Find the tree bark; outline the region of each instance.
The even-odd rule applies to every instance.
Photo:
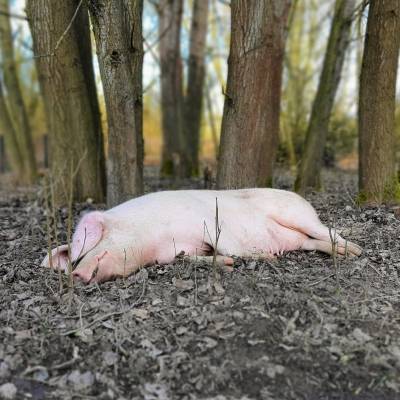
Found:
[[[86,5],[77,0],[70,1],[46,0],[27,0],[27,12],[33,39],[33,47],[39,75],[39,80],[44,101],[49,132],[50,156],[50,164],[57,203],[65,203],[72,192],[74,200],[83,201],[90,198],[98,202],[104,201],[104,153],[102,145],[99,115],[93,103],[96,101],[93,72],[88,54],[82,55],[90,50],[90,37],[88,33],[88,17]],[[77,24],[87,24],[86,28]]]
[[[182,168],[185,163],[183,120],[183,103],[182,62],[180,52],[180,35],[183,6],[183,0],[160,0],[157,10],[159,15],[159,49],[161,73],[161,100],[163,143],[161,165],[161,174],[165,176],[176,176],[182,174]]]
[[[143,53],[142,30],[142,14],[143,4],[142,0],[125,0],[116,2],[111,0],[89,0],[89,9],[93,26],[106,104],[108,127],[107,194],[107,202],[109,206],[113,206],[143,193],[143,146],[142,123],[142,75]]]
[[[17,135],[9,113],[7,105],[5,100],[1,81],[0,84],[0,128],[4,136],[7,154],[8,154],[12,170],[16,173],[19,182],[23,181],[24,175],[24,166],[17,139]]]
[[[14,53],[12,34],[9,13],[8,0],[0,0],[0,44],[3,67],[4,83],[7,93],[7,97],[11,119],[14,126],[14,130],[17,135],[17,141],[23,164],[23,169],[24,181],[27,183],[33,183],[37,177],[37,168],[31,130],[28,117],[22,95]]]
[[[273,167],[278,141],[282,70],[282,65],[287,29],[287,22],[291,0],[261,0],[257,1],[231,0],[231,40],[228,64],[228,77],[225,97],[217,178],[218,188],[234,188],[258,186],[269,186],[272,182]]]
[[[400,186],[396,175],[395,160],[395,105],[396,83],[400,41],[400,2],[396,0],[371,0],[369,10],[360,81],[359,109],[359,200],[363,203],[375,204],[396,202],[400,202]]]
[[[189,64],[188,71],[187,92],[185,98],[185,125],[184,123],[186,148],[188,157],[186,176],[198,175],[199,171],[199,151],[201,123],[203,99],[205,71],[205,50],[207,33],[208,11],[209,0],[193,0],[193,11],[190,35]]]
[[[81,59],[85,83],[87,88],[93,120],[96,141],[92,151],[96,151],[98,164],[97,168],[100,174],[101,186],[106,194],[107,183],[104,147],[104,138],[101,121],[101,115],[98,98],[93,63],[91,37],[90,27],[88,21],[88,12],[87,7],[85,4],[84,7],[83,12],[77,14],[75,27],[77,31],[77,36],[83,39],[78,41],[78,45]]]
[[[302,159],[295,183],[295,190],[303,195],[308,187],[320,189],[320,170],[322,166],[323,153],[325,147],[330,118],[332,111],[335,97],[339,84],[346,51],[349,41],[350,31],[355,4],[355,0],[336,0],[335,5],[335,10],[327,46],[322,70],[316,95],[314,101],[308,126],[306,136]]]

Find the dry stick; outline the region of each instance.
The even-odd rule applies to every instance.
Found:
[[[194,282],[195,286],[194,297],[195,305],[199,304],[198,303],[198,292],[197,275],[197,261],[194,266]],[[196,261],[197,259],[197,247],[196,249]]]
[[[48,250],[47,248],[48,253],[50,268],[53,269],[53,264],[51,255],[52,251],[51,240],[51,235],[50,228],[51,230],[50,215],[50,196],[47,185],[45,185],[44,188],[44,198],[45,202],[46,218],[46,226],[47,240]]]
[[[85,226],[84,233],[84,238],[82,246],[80,251],[77,257],[76,256],[76,260],[79,260],[82,255],[86,241],[87,235],[87,231]]]
[[[52,174],[50,174],[50,183],[51,199],[52,205],[51,203],[53,218],[53,223],[54,235],[56,247],[58,252],[59,243],[58,241],[57,222],[56,209],[55,198],[54,183]],[[57,272],[58,270],[59,286],[59,293],[60,297],[61,297],[63,290],[63,284],[62,275],[60,267],[60,265],[58,265]]]
[[[222,259],[222,264],[223,262],[224,256],[218,256],[217,246],[218,244],[219,235],[217,233],[215,244],[208,229],[208,227],[205,221],[204,222],[204,229],[208,236],[212,247],[213,249],[213,254],[210,258],[209,256],[196,256],[196,259],[207,263],[211,263],[211,264],[214,268],[217,264],[218,266],[218,261],[221,257]],[[187,258],[191,259],[191,256]],[[204,237],[203,239],[203,244],[204,242]],[[211,262],[209,260],[211,257]],[[217,232],[217,227],[216,230]]]
[[[70,22],[65,30],[57,41],[55,47],[53,51],[53,55],[54,55],[61,43],[71,28],[76,18],[80,8],[83,2],[83,0],[80,0],[79,4],[78,4],[74,13],[70,21]]]
[[[138,305],[140,304],[145,292],[146,283],[145,279],[143,282],[143,286],[142,291],[137,301],[134,302],[127,310],[111,312],[104,315],[83,326],[79,328],[68,331],[60,334],[62,336],[68,336],[76,333],[85,329],[87,329],[99,322],[101,322],[113,316],[118,316],[124,314],[124,313],[133,309]]]
[[[338,272],[337,251],[337,240],[336,225],[336,221],[337,220],[333,221],[333,226],[334,232],[332,235],[332,228],[330,224],[329,227],[329,234],[331,242],[332,248],[332,257],[335,270],[337,289],[341,288],[340,287],[339,276]]]
[[[124,255],[124,261],[123,270],[123,274],[122,278],[124,287],[124,293],[126,299],[127,284],[126,283],[126,262],[127,258],[126,254],[126,250],[125,248],[123,249]],[[121,311],[123,311],[125,306],[125,299],[122,298],[121,291],[118,291],[119,293],[121,307]]]
[[[125,290],[125,291],[127,290],[126,277],[126,262],[127,258],[126,254],[126,250],[124,247],[124,260],[123,277],[123,282]]]
[[[67,230],[67,235],[68,257],[68,274],[69,286],[72,290],[73,287],[72,268],[71,245],[72,227],[73,220],[72,222],[72,209],[74,194],[74,181],[77,174],[80,168],[80,166],[84,158],[86,158],[87,152],[87,148],[79,160],[74,171],[73,166],[71,162],[70,169],[70,182],[69,193],[65,194],[68,199],[68,207]],[[85,239],[83,245],[84,246],[86,238],[86,228],[85,230]],[[82,246],[80,253],[84,250]]]
[[[35,55],[31,58],[24,59],[20,62],[25,62],[30,61],[33,59],[40,58],[51,57],[55,56],[56,52],[71,28],[77,16],[83,2],[83,0],[80,0],[70,21],[66,28],[57,41],[53,51],[52,51],[48,53]]]
[[[61,35],[57,41],[55,46],[53,50],[49,53],[35,55],[32,57],[24,58],[20,60],[19,61],[20,64],[28,62],[30,62],[35,59],[38,58],[53,57],[67,34],[71,28],[76,18],[80,8],[84,0],[80,0],[80,1],[67,27],[63,33]],[[29,19],[25,17],[15,14],[8,13],[2,12],[0,10],[0,15],[7,15],[12,18],[17,18],[27,20]],[[0,62],[0,66],[4,66],[4,64]]]
[[[68,207],[67,230],[67,234],[68,256],[68,285],[72,292],[73,288],[72,268],[71,249],[71,245],[72,223],[72,206],[74,190],[73,185],[73,166],[71,162],[70,181],[70,187],[68,201]]]
[[[219,224],[219,213],[218,204],[218,200],[216,197],[216,205],[215,224],[215,242],[213,258],[213,264],[214,274],[216,274],[216,269],[215,271],[216,266],[217,254],[217,250],[219,239],[221,232],[221,228]]]

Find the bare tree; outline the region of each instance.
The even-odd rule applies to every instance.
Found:
[[[295,185],[295,190],[303,195],[308,187],[316,188],[320,188],[320,172],[327,135],[329,122],[333,107],[336,93],[339,84],[346,51],[349,41],[350,30],[355,6],[355,0],[335,0],[335,10],[327,46],[322,70],[316,95],[314,100],[305,140],[302,158]]]
[[[161,0],[157,5],[157,9],[159,16],[159,49],[161,73],[161,100],[163,143],[161,165],[161,174],[171,176],[181,175],[183,166],[186,162],[184,149],[183,106],[182,62],[180,52],[180,35],[183,7],[183,0]]]
[[[291,0],[261,0],[257,1],[231,0],[231,40],[228,64],[228,79],[225,97],[217,178],[217,185],[221,188],[231,188],[255,186],[266,186],[271,185],[274,160],[278,141],[281,85],[282,77],[282,64],[287,33],[287,22]]]
[[[207,31],[208,12],[209,0],[194,0],[190,36],[189,62],[188,73],[187,90],[184,101],[184,114],[185,118],[184,122],[186,150],[188,154],[188,159],[186,175],[198,175],[199,169],[199,153],[200,135],[202,111],[205,71],[205,51]]]
[[[9,113],[7,105],[5,100],[1,82],[0,83],[0,127],[4,135],[6,147],[7,154],[8,154],[12,170],[17,174],[18,181],[22,181],[24,177],[23,161],[21,155],[17,139],[17,135]]]
[[[108,131],[107,188],[107,202],[110,207],[143,193],[143,146],[142,123],[142,69],[143,59],[142,20],[143,0],[126,0],[117,2],[110,0],[89,0],[89,9],[94,31],[107,111]]]
[[[33,183],[37,177],[37,169],[30,125],[25,105],[23,99],[14,52],[9,9],[8,4],[8,0],[0,0],[0,44],[3,68],[4,84],[7,91],[7,97],[12,124],[13,124],[23,165],[23,177],[26,183]]]
[[[70,193],[65,191],[73,190],[74,199],[82,201],[89,197],[97,201],[104,201],[104,153],[102,144],[102,135],[98,112],[94,103],[97,99],[91,60],[90,41],[87,9],[83,1],[73,0],[69,1],[47,0],[27,0],[27,10],[33,41],[33,47],[39,74],[39,80],[44,101],[48,127],[50,134],[50,161],[55,187],[57,202],[65,202]]]
[[[400,2],[396,0],[371,0],[370,3],[360,81],[359,113],[359,198],[361,202],[377,204],[384,202],[400,202],[400,189],[395,166],[395,105],[396,83],[400,41]]]

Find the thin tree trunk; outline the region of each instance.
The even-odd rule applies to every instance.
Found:
[[[303,195],[308,187],[320,188],[320,170],[322,166],[323,153],[325,147],[329,122],[333,107],[335,97],[339,84],[346,51],[348,45],[353,12],[355,7],[355,0],[336,0],[335,5],[335,11],[325,54],[323,66],[315,99],[313,104],[300,166],[295,184],[295,190]]]
[[[24,173],[23,162],[20,151],[17,139],[17,134],[14,128],[8,109],[7,105],[5,100],[1,81],[0,84],[0,129],[4,135],[5,141],[6,151],[9,157],[10,162],[12,170],[16,173],[18,181],[22,181]]]
[[[159,35],[160,39],[159,46],[161,74],[161,99],[163,142],[161,165],[161,174],[167,176],[176,176],[182,174],[182,166],[186,163],[184,149],[183,116],[183,103],[182,62],[180,54],[180,35],[183,6],[183,0],[161,0],[158,6],[159,20]]]
[[[287,30],[287,22],[291,0],[261,0],[257,1],[231,0],[231,42],[228,63],[228,77],[223,116],[217,179],[218,188],[232,188],[258,186],[269,186],[272,182],[273,167],[278,141],[283,56]]]
[[[100,174],[101,184],[105,191],[107,186],[106,171],[104,149],[104,138],[101,121],[101,115],[98,98],[93,63],[91,37],[90,27],[88,21],[88,14],[87,5],[83,4],[84,10],[77,15],[75,27],[76,27],[78,37],[83,39],[78,41],[79,50],[83,69],[84,79],[87,89],[92,112],[95,135],[96,143],[92,150],[96,151],[98,164],[97,168]]]
[[[20,153],[22,158],[24,179],[26,183],[33,183],[37,177],[37,169],[31,130],[27,113],[22,94],[14,54],[13,43],[9,13],[8,0],[0,0],[0,42],[4,79],[4,84],[7,91],[7,98],[9,106],[9,110],[14,128],[17,134],[17,139]]]
[[[221,88],[225,87],[226,81],[226,77],[223,71],[220,54],[221,50],[220,45],[222,33],[224,30],[221,26],[222,24],[220,15],[218,14],[217,5],[218,0],[212,0],[211,4],[211,8],[210,29],[211,39],[214,45],[214,50],[217,54],[214,56],[212,58],[213,65],[218,82]]]
[[[208,11],[209,0],[193,0],[193,11],[190,38],[189,63],[188,71],[187,92],[185,98],[185,137],[186,149],[188,153],[188,159],[186,175],[198,175],[199,171],[199,153],[200,135],[204,85],[205,69],[205,51],[207,31]]]
[[[85,27],[77,27],[78,24],[89,24],[86,6],[77,0],[61,2],[57,0],[27,0],[27,12],[33,39],[33,46],[39,73],[39,80],[44,101],[48,127],[50,134],[50,164],[53,177],[57,203],[65,203],[72,189],[75,200],[80,201],[90,198],[99,202],[104,200],[104,171],[101,167],[104,163],[103,147],[99,145],[101,134],[99,113],[94,112],[95,90],[93,86],[94,78],[89,76],[94,74],[89,65],[88,56],[82,57],[82,51],[90,50],[89,36]]]
[[[142,14],[143,4],[142,0],[125,0],[116,2],[111,0],[89,0],[89,8],[95,36],[101,74],[104,90],[107,113],[108,129],[107,190],[107,202],[109,206],[113,206],[143,193],[143,150],[142,127],[142,74],[143,54],[142,31]]]
[[[209,119],[209,123],[211,131],[213,144],[214,146],[214,151],[215,159],[217,159],[218,155],[219,147],[218,134],[217,129],[213,107],[210,91],[210,85],[206,83],[205,94],[206,102]]]
[[[369,10],[360,80],[359,115],[359,200],[364,203],[374,204],[400,202],[400,186],[396,175],[395,160],[395,105],[396,85],[400,40],[400,2],[396,0],[371,0]]]

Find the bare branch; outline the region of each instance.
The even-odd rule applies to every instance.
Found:
[[[28,21],[28,18],[26,16],[18,14],[8,12],[4,11],[0,11],[0,15],[9,17],[10,18],[19,19],[23,20]]]
[[[83,2],[83,0],[80,0],[79,4],[78,4],[76,9],[71,19],[71,20],[66,29],[60,37],[57,42],[53,51],[53,55],[56,52],[62,41],[67,34],[71,28],[76,18],[81,6]]]

